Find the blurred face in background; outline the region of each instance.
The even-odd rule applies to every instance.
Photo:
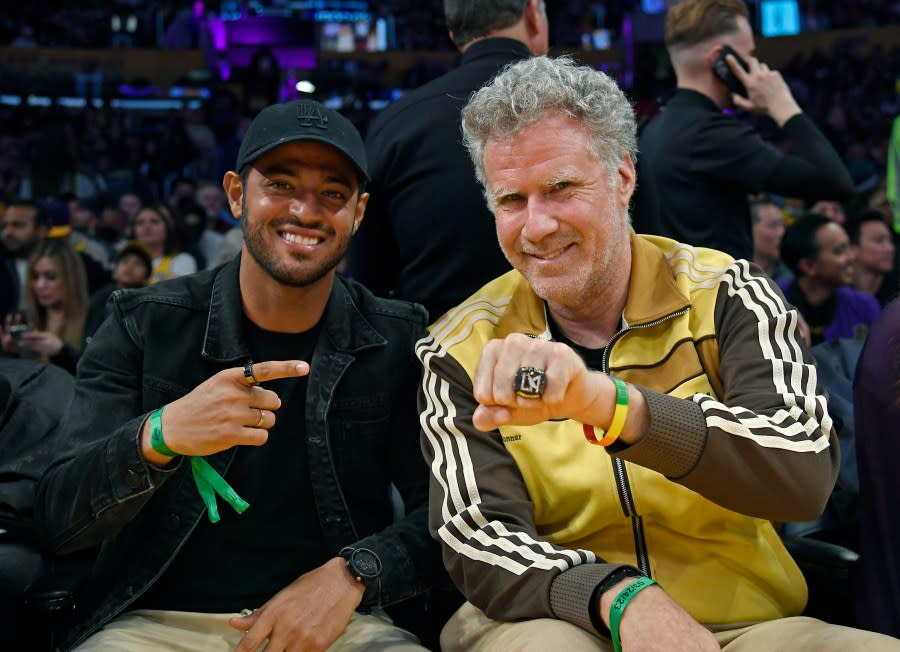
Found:
[[[149,248],[155,248],[164,246],[167,235],[167,227],[165,222],[161,215],[154,209],[143,209],[137,215],[134,222],[134,238]]]
[[[120,288],[139,288],[147,285],[151,271],[147,266],[144,260],[138,255],[134,253],[124,253],[119,259],[115,267],[112,275],[113,279]]]
[[[196,200],[204,209],[208,216],[218,216],[227,206],[226,196],[223,189],[216,186],[209,185],[200,188],[196,194]]]
[[[822,200],[815,203],[810,210],[810,212],[822,215],[836,223],[842,225],[846,224],[846,214],[842,205],[838,202],[825,200]]]
[[[895,259],[895,247],[892,240],[891,233],[887,225],[881,222],[873,221],[866,221],[861,225],[857,244],[855,248],[856,258],[855,264],[863,269],[882,274],[886,274],[893,270]]]
[[[126,193],[121,196],[118,204],[119,208],[125,215],[127,221],[131,221],[141,209],[142,203],[139,197],[132,193]]]
[[[61,271],[56,260],[49,257],[41,257],[36,261],[32,270],[31,285],[37,304],[46,309],[62,308],[64,299],[64,289]]]
[[[28,253],[40,239],[41,234],[35,223],[35,217],[36,211],[33,207],[21,205],[10,205],[6,210],[0,220],[0,232],[4,245],[11,254],[17,257],[27,257]]]
[[[777,261],[780,257],[780,243],[785,230],[785,219],[780,209],[774,204],[763,204],[755,208],[757,220],[753,225],[754,255],[760,259],[768,261]]]

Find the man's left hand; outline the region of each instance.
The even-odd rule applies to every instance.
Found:
[[[341,636],[364,595],[365,587],[354,579],[347,569],[344,558],[333,558],[321,566],[303,575],[281,591],[252,614],[245,617],[236,617],[230,620],[230,625],[246,633],[234,652],[254,652],[268,639],[266,652],[313,652],[324,651]]]

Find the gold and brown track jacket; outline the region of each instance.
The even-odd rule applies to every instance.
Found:
[[[634,564],[650,575],[697,620],[708,625],[734,625],[800,614],[808,596],[803,578],[770,522],[808,519],[820,514],[835,482],[839,461],[837,441],[811,358],[799,342],[797,314],[777,288],[757,267],[714,250],[694,248],[663,238],[631,234],[632,264],[629,291],[620,329],[608,343],[602,370],[635,384],[646,397],[651,419],[650,431],[638,444],[606,450],[586,443],[580,423],[570,420],[478,432],[472,424],[472,378],[485,341],[519,332],[550,339],[544,304],[516,270],[500,277],[438,320],[416,347],[425,371],[420,399],[423,450],[431,468],[430,528],[443,547],[445,565],[467,599],[497,620],[560,617],[595,632],[590,613],[597,611],[596,587],[616,565]]]

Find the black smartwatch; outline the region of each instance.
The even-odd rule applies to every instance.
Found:
[[[613,586],[628,577],[642,577],[645,575],[635,567],[628,565],[624,565],[617,568],[607,575],[598,587],[597,596],[598,600],[603,594]]]
[[[359,548],[345,547],[338,554],[345,559],[347,568],[356,581],[365,585],[367,589],[377,582],[380,578],[382,573],[382,562],[375,552],[367,548]]]
[[[598,633],[607,638],[611,636],[609,630],[603,621],[600,614],[600,604],[603,593],[624,579],[630,577],[641,577],[645,574],[633,566],[625,565],[616,568],[606,576],[594,590],[591,597],[591,601],[590,618]]]

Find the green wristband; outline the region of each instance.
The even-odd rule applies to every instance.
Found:
[[[164,439],[161,419],[165,405],[152,412],[150,416],[150,443],[153,450],[164,455],[171,457],[175,457],[179,455],[167,446]]]
[[[203,457],[191,457],[191,464],[193,476],[200,496],[207,508],[207,514],[211,523],[216,524],[221,518],[217,507],[216,494],[220,496],[239,514],[243,513],[250,506]]]
[[[216,494],[220,496],[239,514],[243,513],[249,506],[213,467],[202,457],[190,456],[193,477],[202,500],[207,508],[208,518],[213,523],[217,523],[221,518],[217,507]],[[153,450],[167,456],[174,457],[180,455],[167,446],[164,440],[161,419],[165,407],[161,407],[150,414],[150,442]]]
[[[619,627],[627,605],[634,596],[642,590],[657,583],[653,579],[645,576],[636,580],[621,590],[613,602],[610,609],[609,625],[612,643],[614,652],[621,652],[621,643],[619,631]]]

